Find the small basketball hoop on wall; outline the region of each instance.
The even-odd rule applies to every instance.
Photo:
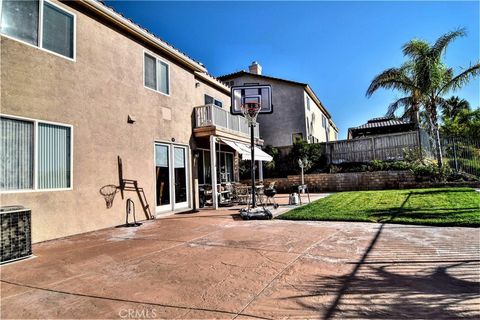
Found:
[[[113,201],[117,192],[117,186],[113,185],[104,185],[99,191],[100,194],[104,197],[106,204],[107,209],[108,209],[112,207]]]

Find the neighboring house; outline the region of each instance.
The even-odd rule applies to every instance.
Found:
[[[269,84],[272,88],[272,94],[273,114],[259,115],[257,120],[260,124],[260,135],[266,145],[271,145],[276,147],[289,146],[298,140],[305,140],[311,143],[333,141],[338,139],[338,130],[333,121],[331,116],[308,84],[262,75],[262,68],[257,62],[253,62],[249,67],[249,71],[241,71],[219,77],[224,82],[231,87],[252,84]]]
[[[238,147],[249,143],[249,130],[245,118],[230,115],[230,89],[208,74],[205,67],[101,3],[93,0],[60,2],[55,0],[25,1],[2,0],[0,4],[1,106],[0,131],[0,199],[2,205],[24,205],[32,210],[33,241],[37,242],[123,224],[125,220],[125,203],[117,193],[112,208],[107,210],[99,189],[108,184],[120,185],[117,161],[117,155],[123,160],[123,178],[137,180],[154,215],[190,210],[198,203],[198,184],[214,184],[238,180],[238,160],[247,152]],[[124,197],[139,201],[136,193],[128,190]],[[137,202],[137,218],[142,214],[142,208]],[[217,188],[212,188],[215,200]]]
[[[348,129],[348,139],[354,139],[364,137],[387,134],[395,133],[399,133],[412,131],[416,129],[415,123],[407,119],[399,119],[392,116],[390,117],[384,117],[374,118],[368,121],[364,124],[357,127],[353,127]]]

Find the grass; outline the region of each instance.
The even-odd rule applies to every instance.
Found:
[[[349,192],[337,193],[309,204],[290,211],[280,216],[279,219],[298,220],[358,221],[429,225],[444,226],[459,226],[480,227],[480,193],[470,188],[434,188],[430,189],[417,189]]]

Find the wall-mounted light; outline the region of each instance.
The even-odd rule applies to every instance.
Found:
[[[132,124],[136,122],[136,120],[134,116],[128,115],[127,122],[127,123]]]
[[[195,84],[196,89],[197,88],[200,87],[200,82],[197,81]]]
[[[173,142],[175,142],[175,138],[172,137],[171,140]]]

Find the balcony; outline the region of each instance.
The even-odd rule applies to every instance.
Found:
[[[199,137],[211,135],[215,135],[234,138],[248,142],[250,138],[250,129],[247,120],[242,116],[233,115],[228,111],[212,104],[210,105],[206,105],[195,107],[194,112],[195,121],[194,126],[194,132],[195,136]],[[262,144],[259,138],[259,125],[258,122],[254,129],[255,137],[258,143]]]

